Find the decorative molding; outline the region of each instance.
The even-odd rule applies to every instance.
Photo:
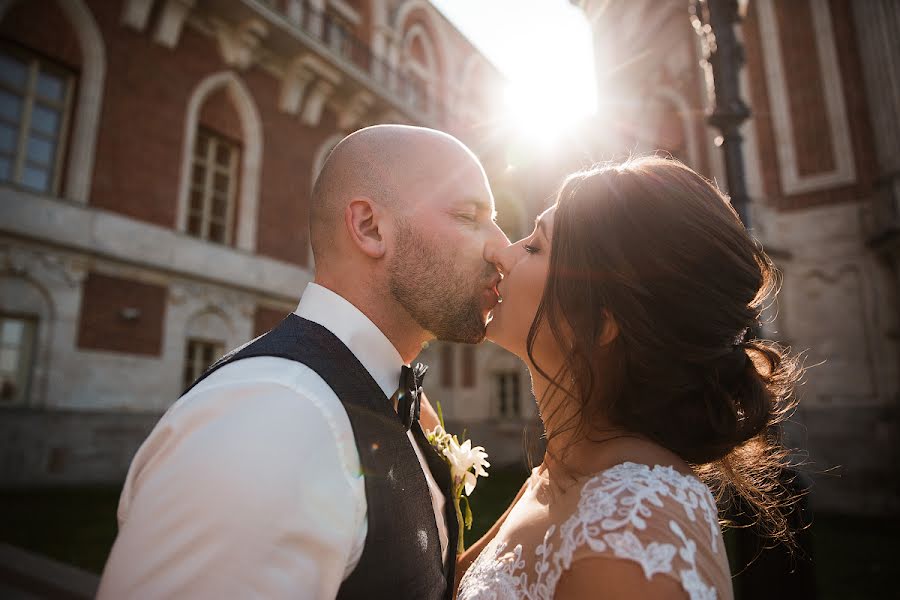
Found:
[[[241,158],[240,186],[238,204],[236,248],[254,253],[256,245],[259,179],[261,174],[263,145],[261,119],[252,96],[238,76],[233,71],[225,71],[207,77],[198,85],[190,96],[185,124],[181,174],[179,185],[178,208],[176,229],[180,232],[186,231],[191,171],[191,164],[200,111],[204,102],[209,95],[220,88],[225,88],[239,116],[244,137]]]
[[[268,33],[268,28],[264,22],[258,19],[249,19],[232,28],[221,22],[217,22],[216,35],[223,60],[228,66],[242,70],[249,68],[256,62],[262,41]]]
[[[155,0],[125,0],[122,7],[121,20],[122,24],[130,27],[140,32],[144,31],[147,26],[152,8]]]
[[[362,22],[362,18],[359,12],[349,4],[343,0],[328,0],[328,5],[330,6],[342,17],[354,25],[360,25]]]
[[[345,102],[338,113],[337,125],[339,129],[346,131],[353,130],[355,127],[363,118],[375,101],[375,96],[371,93],[365,90],[360,90]]]
[[[396,40],[405,40],[406,36],[405,24],[411,12],[421,8],[429,25],[429,32],[434,36],[433,43],[436,75],[447,77],[449,73],[455,72],[451,64],[454,55],[450,50],[452,46],[448,38],[446,30],[437,14],[435,7],[425,0],[411,0],[403,3],[394,16],[394,34]],[[399,53],[391,53],[390,60],[392,67],[396,69],[400,66],[399,62],[400,58]],[[445,97],[444,104],[449,105]]]
[[[319,79],[310,91],[301,115],[301,122],[310,127],[315,127],[319,124],[323,110],[327,101],[336,90],[336,86],[332,83],[323,79]]]
[[[0,230],[17,240],[15,244],[38,243],[79,253],[62,264],[73,278],[99,260],[162,274],[170,274],[291,301],[311,278],[309,271],[297,265],[198,239],[172,229],[150,224],[115,213],[48,196],[30,193],[6,186],[0,186]]]
[[[292,60],[282,73],[282,87],[279,99],[279,109],[289,114],[298,114],[301,106],[311,83],[318,78],[326,81],[336,86],[341,83],[342,77],[339,71],[331,67],[315,56],[307,53],[299,56]]]
[[[440,69],[434,45],[428,32],[421,24],[416,23],[407,29],[402,40],[401,63],[401,70],[407,73],[412,72],[427,83],[427,104],[425,112],[432,113],[437,96],[437,84],[440,79]],[[412,45],[417,38],[421,40],[427,65],[413,59],[411,51]],[[401,94],[406,91],[401,89]]]
[[[154,38],[157,43],[169,48],[175,48],[179,41],[181,32],[191,10],[197,0],[167,0],[159,18]]]
[[[775,138],[777,145],[776,151],[783,191],[786,195],[799,194],[853,183],[856,179],[854,155],[845,104],[843,88],[832,26],[829,4],[825,2],[803,0],[809,2],[815,32],[817,55],[831,139],[835,169],[831,171],[809,175],[801,175],[798,170],[796,149],[788,95],[788,85],[782,61],[783,52],[780,44],[778,23],[773,0],[758,0],[756,4],[758,11],[765,70]]]

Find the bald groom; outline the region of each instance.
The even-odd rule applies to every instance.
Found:
[[[476,344],[484,339],[486,323],[497,300],[498,269],[485,258],[509,242],[494,221],[494,201],[484,170],[472,152],[452,136],[425,128],[385,125],[361,129],[342,140],[329,155],[315,184],[310,203],[310,234],[316,266],[315,280],[304,290],[297,309],[271,332],[230,353],[210,368],[165,414],[134,457],[120,498],[118,535],[101,580],[98,598],[217,598],[246,597],[320,599],[343,598],[451,599],[453,591],[456,528],[448,468],[426,442],[421,426],[396,399],[410,397],[420,382],[410,366],[425,342],[434,338]]]

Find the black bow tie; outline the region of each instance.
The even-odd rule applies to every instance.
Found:
[[[399,387],[395,395],[397,402],[397,412],[406,430],[410,429],[411,425],[419,420],[420,412],[420,401],[424,376],[428,368],[425,364],[418,363],[413,367],[402,366]]]

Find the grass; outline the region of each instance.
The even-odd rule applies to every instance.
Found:
[[[119,488],[100,488],[62,488],[0,491],[0,540],[77,566],[91,572],[100,573],[116,533],[116,512]],[[817,515],[811,530],[817,597],[823,599],[883,597],[894,585],[891,576],[896,566],[896,540],[900,538],[900,520],[826,515]],[[467,546],[480,538],[506,509],[528,474],[524,470],[494,469],[487,479],[480,480],[472,497],[473,527],[465,535]]]
[[[41,554],[97,574],[101,572],[117,532],[116,513],[120,487],[66,487],[0,491],[0,541]]]

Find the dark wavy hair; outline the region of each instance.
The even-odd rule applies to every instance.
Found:
[[[780,441],[780,424],[794,408],[793,390],[801,374],[800,361],[777,343],[754,337],[765,302],[777,292],[778,273],[758,242],[749,235],[727,198],[710,182],[676,160],[646,157],[575,173],[566,179],[558,196],[553,231],[549,271],[541,301],[528,337],[528,355],[539,373],[552,382],[552,395],[578,404],[577,416],[556,424],[552,415],[545,415],[548,440],[565,431],[589,440],[597,431],[593,424],[598,414],[618,429],[643,436],[678,454],[710,486],[721,506],[735,500],[750,508],[757,522],[771,537],[792,542],[786,509],[793,501],[782,476],[790,454]],[[547,326],[566,357],[561,371],[549,375],[535,362],[533,349],[539,330]],[[606,345],[597,344],[609,314],[618,326],[618,335]]]

